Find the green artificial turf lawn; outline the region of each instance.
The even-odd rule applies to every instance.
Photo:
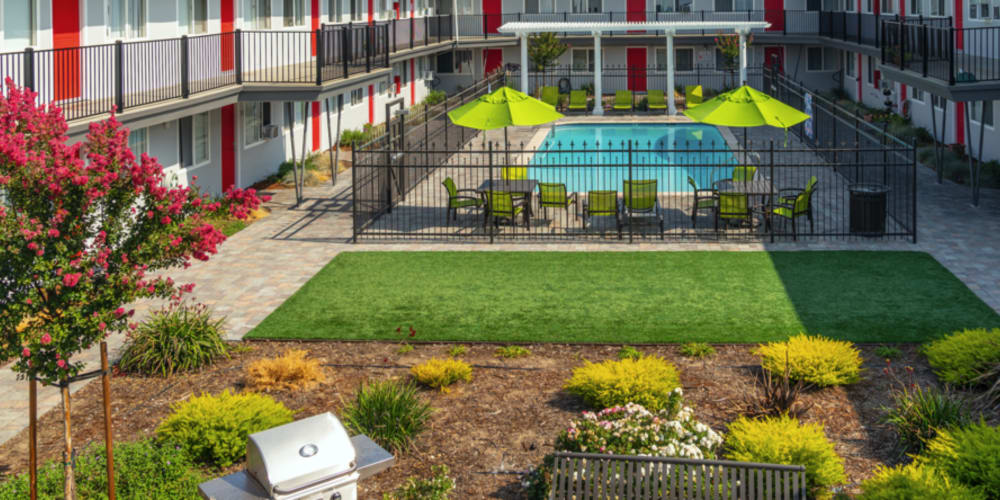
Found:
[[[402,340],[411,324],[417,332],[416,341],[446,340],[463,341],[644,343],[701,341],[710,342],[757,342],[781,339],[802,332],[861,342],[915,342],[964,328],[1000,326],[1000,317],[927,253],[907,252],[484,252],[351,252],[340,254],[249,334],[250,338]]]

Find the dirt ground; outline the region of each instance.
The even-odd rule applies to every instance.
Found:
[[[428,474],[432,464],[448,464],[457,483],[454,498],[522,498],[519,474],[539,463],[568,421],[586,409],[581,401],[563,391],[561,386],[583,359],[595,361],[614,358],[619,346],[555,345],[530,345],[533,356],[505,361],[495,356],[496,345],[471,345],[463,359],[475,366],[471,383],[460,383],[447,394],[428,389],[423,392],[435,410],[428,430],[418,437],[415,448],[397,457],[395,466],[361,484],[361,498],[374,499],[402,484],[407,476]],[[304,417],[330,410],[337,414],[362,382],[372,379],[408,377],[408,366],[427,359],[445,356],[450,344],[416,344],[414,351],[400,355],[396,343],[286,342],[251,342],[250,349],[201,372],[164,379],[119,375],[112,380],[114,439],[131,440],[152,435],[158,423],[169,413],[171,404],[201,392],[217,393],[226,388],[243,389],[245,366],[259,358],[276,356],[290,348],[305,349],[326,364],[327,382],[314,390],[271,394]],[[866,372],[862,381],[851,386],[808,391],[803,400],[812,405],[803,419],[823,423],[844,462],[852,487],[869,475],[878,463],[894,463],[893,434],[879,423],[882,404],[887,406],[890,382],[881,372],[886,363],[874,355],[875,346],[862,346]],[[676,346],[639,347],[640,352],[665,356],[679,367],[686,399],[698,419],[724,433],[728,422],[738,417],[742,394],[751,388],[758,364],[747,345],[716,345],[717,355],[704,361],[679,356]],[[100,383],[91,383],[73,397],[73,435],[78,447],[102,438]],[[39,439],[42,461],[59,457],[61,448],[61,413],[57,409],[41,416]],[[27,470],[27,431],[0,447],[0,476]],[[916,380],[929,385],[937,381],[915,347],[903,345],[903,356],[893,364],[913,366]]]

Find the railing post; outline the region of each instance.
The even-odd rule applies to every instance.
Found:
[[[391,52],[394,52],[398,43],[396,32],[396,19],[391,19],[387,25],[387,30],[391,25],[391,30],[392,34],[391,39],[392,44],[390,49],[387,49]]]
[[[410,49],[413,49],[415,46],[415,41],[414,18],[410,17],[409,20],[409,33]]]
[[[484,35],[484,39],[488,39],[489,37],[489,33],[487,28],[488,24],[487,19],[488,14],[482,14],[481,18],[482,22],[481,21],[482,30]],[[491,238],[491,243],[492,241],[492,236]]]
[[[494,203],[492,189],[493,191],[493,142],[490,140],[488,148],[488,156],[489,178],[488,188],[489,192],[487,198],[487,204],[485,208],[487,215],[486,224],[490,223],[488,217],[490,209],[490,204]],[[490,244],[494,243],[495,230],[489,229],[490,235]]]
[[[114,48],[114,68],[115,102],[116,112],[122,112],[124,108],[124,71],[123,42],[120,40],[116,40]]]
[[[768,212],[773,214],[774,190],[774,184],[775,180],[774,169],[775,165],[774,158],[774,142],[772,139],[770,142],[769,148],[770,178],[768,183],[770,191],[768,199]],[[771,243],[774,243],[774,226],[764,229],[770,229],[770,239]],[[749,146],[744,145],[744,149]],[[836,126],[834,122],[834,130]]]
[[[322,75],[323,59],[323,44],[322,27],[315,30],[316,44],[316,62],[315,66],[316,72],[316,83],[318,86],[322,86],[323,79]]]
[[[425,16],[424,18],[423,16],[424,30],[424,46],[425,46],[429,45],[430,41],[429,28],[429,18]]]
[[[389,60],[390,62],[390,51],[388,47],[389,39],[389,34],[388,25],[385,26],[384,36],[386,48],[384,55],[383,63],[383,67],[389,67],[390,65]]]
[[[782,33],[783,35],[787,35],[787,12],[786,10],[782,10],[782,18],[783,16],[782,25]]]
[[[352,23],[348,23],[347,28],[342,28],[341,33],[342,40],[341,47],[343,64],[344,78],[349,77],[349,61],[351,53],[349,45],[350,43],[350,32],[352,28]]]
[[[436,15],[437,23],[438,43],[441,43],[442,39],[442,16],[438,15],[437,17]]]
[[[24,50],[22,63],[23,69],[23,81],[24,87],[35,91],[34,76],[34,48],[29,47]]]
[[[955,31],[954,27],[949,27],[949,37],[948,42],[949,48],[948,52],[949,72],[948,79],[949,77],[949,85],[955,85],[955,81],[954,60],[955,56],[954,52],[955,48],[954,45]]]
[[[633,177],[632,168],[633,164],[632,151],[632,140],[628,139],[628,163],[629,199],[627,202],[627,207],[633,207],[634,191],[634,186],[632,183]],[[633,236],[632,217],[630,212],[626,211],[628,219],[629,237],[629,243],[633,243]]]
[[[374,35],[374,27],[370,25],[365,25],[366,55],[366,72],[371,72],[372,68],[372,63]]]
[[[922,24],[920,25],[921,32],[922,61],[922,76],[927,78],[928,70],[928,56],[929,52],[928,45],[927,26]]]
[[[905,40],[904,36],[906,32],[904,24],[901,21],[898,26],[899,61],[899,67],[901,70],[905,70],[905,55],[906,47]]]
[[[243,82],[242,48],[242,32],[240,29],[236,29],[233,34],[234,38],[235,66],[235,78],[237,84],[242,84]]]
[[[182,35],[180,39],[180,63],[181,93],[183,98],[188,98],[190,94],[189,69],[189,45],[187,35]]]
[[[886,60],[886,44],[882,42],[881,47],[880,54],[880,58],[884,63]],[[879,36],[884,36],[885,31],[883,30],[881,35]]]

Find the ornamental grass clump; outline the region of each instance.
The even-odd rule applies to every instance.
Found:
[[[987,498],[993,500],[1000,499],[1000,428],[991,426],[982,421],[965,427],[939,430],[937,436],[928,443],[924,452],[916,457],[916,462],[939,470],[953,480],[979,491]]]
[[[450,498],[449,493],[455,488],[455,481],[449,475],[450,469],[445,465],[438,465],[431,468],[431,477],[426,479],[415,476],[408,477],[405,483],[394,491],[383,495],[383,500],[446,500]]]
[[[411,367],[411,373],[416,380],[421,383],[430,387],[439,389],[443,392],[447,392],[449,386],[458,381],[471,381],[472,366],[465,362],[454,358],[442,359],[435,358]]]
[[[982,500],[986,497],[975,490],[955,481],[933,468],[914,463],[890,468],[883,466],[878,467],[874,475],[861,483],[861,493],[857,498],[863,500],[954,499],[969,500]]]
[[[657,411],[668,407],[673,391],[680,387],[679,375],[675,367],[665,359],[655,356],[646,356],[636,359],[630,358],[593,363],[585,361],[584,365],[575,369],[572,376],[564,386],[567,391],[583,398],[587,404],[596,409],[600,409],[623,406],[629,403],[636,403],[651,411]]]
[[[295,412],[266,395],[254,393],[233,394],[226,390],[217,395],[203,394],[172,405],[173,413],[164,420],[155,431],[161,441],[181,446],[196,462],[220,468],[228,467],[245,456],[247,437],[251,434],[291,422]]]
[[[431,407],[420,398],[417,388],[411,383],[402,383],[392,380],[384,380],[364,384],[359,389],[354,400],[346,404],[342,413],[345,425],[355,433],[366,435],[380,445],[394,452],[406,451],[411,445],[414,438],[424,430],[432,411]]]
[[[724,445],[726,458],[731,460],[774,464],[803,465],[806,469],[806,481],[810,498],[830,498],[830,488],[845,483],[846,477],[842,460],[835,451],[833,444],[825,435],[823,425],[816,423],[801,423],[796,419],[785,415],[771,418],[751,419],[743,417],[730,424]]]
[[[712,345],[704,342],[690,342],[683,344],[680,348],[680,353],[682,356],[696,358],[700,359],[710,357],[716,354],[716,351]]]
[[[118,365],[121,371],[166,377],[174,374],[198,370],[210,365],[215,359],[228,358],[228,347],[222,338],[224,319],[214,319],[209,309],[203,305],[189,305],[181,303],[171,305],[153,313],[128,336]]]
[[[247,370],[247,385],[252,389],[265,392],[287,390],[308,390],[325,381],[326,378],[319,359],[308,359],[306,350],[289,350],[284,355],[274,358],[257,360],[250,364]]]
[[[829,339],[819,336],[800,334],[781,342],[773,342],[760,345],[753,353],[760,357],[763,368],[775,374],[784,373],[787,359],[790,379],[799,380],[821,387],[851,384],[859,380],[862,362],[860,351],[849,342]]]
[[[518,345],[512,345],[508,346],[498,347],[495,352],[496,356],[507,359],[512,359],[529,356],[532,354],[529,349]]]
[[[975,329],[956,332],[945,337],[931,342],[924,347],[923,351],[934,371],[943,382],[956,385],[988,385],[990,381],[976,379],[1000,364],[1000,329]]]

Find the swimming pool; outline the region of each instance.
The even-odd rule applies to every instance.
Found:
[[[543,182],[565,183],[569,192],[583,192],[591,190],[623,190],[623,181],[630,176],[628,142],[632,140],[631,179],[656,179],[659,192],[688,192],[693,191],[686,178],[692,177],[701,189],[710,187],[712,182],[728,175],[736,160],[717,127],[699,124],[571,124],[556,126],[551,129],[529,164],[528,177]]]

